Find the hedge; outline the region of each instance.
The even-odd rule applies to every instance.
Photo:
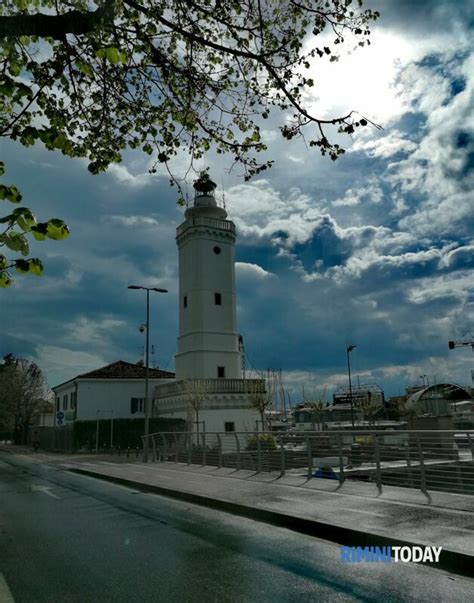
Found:
[[[137,447],[142,448],[142,441],[141,437],[144,433],[144,419],[115,419],[113,422],[113,446],[124,449],[128,447],[133,448]],[[95,449],[96,443],[97,420],[89,421],[76,421],[74,425],[74,438],[76,450],[85,449]],[[186,421],[183,419],[167,418],[151,418],[149,421],[149,432],[152,433],[163,431],[186,431]],[[111,419],[99,419],[99,436],[98,440],[99,448],[110,448],[111,423]]]

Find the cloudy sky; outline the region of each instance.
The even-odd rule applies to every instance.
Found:
[[[236,264],[239,332],[243,333],[249,366],[256,369],[281,368],[294,402],[300,402],[302,384],[330,400],[335,387],[347,384],[345,348],[348,343],[357,345],[351,356],[355,380],[380,384],[387,396],[403,393],[406,386],[420,381],[420,376],[469,384],[472,356],[469,347],[449,352],[447,342],[474,331],[474,210],[473,187],[474,149],[474,60],[469,40],[473,38],[474,3],[466,0],[375,0],[365,4],[381,12],[381,18],[373,27],[372,45],[331,64],[316,63],[314,95],[306,100],[321,115],[335,115],[354,108],[384,126],[382,131],[370,127],[346,142],[347,154],[334,163],[298,141],[285,143],[276,131],[281,115],[269,120],[264,134],[275,166],[262,177],[245,184],[238,173],[228,173],[229,162],[209,156],[202,162],[225,195],[227,208],[238,229]],[[63,217],[72,232],[67,242],[48,241],[32,248],[46,262],[44,277],[18,277],[14,286],[1,294],[1,355],[9,352],[35,360],[45,372],[50,386],[118,359],[135,362],[141,357],[144,340],[137,327],[145,318],[145,293],[127,290],[128,283],[166,287],[171,293],[152,298],[151,339],[155,349],[154,362],[161,368],[173,370],[177,328],[177,253],[174,236],[183,214],[165,175],[148,175],[148,158],[129,153],[124,163],[99,176],[89,175],[84,161],[65,158],[38,146],[28,149],[3,141],[2,150],[7,159],[8,179],[20,186],[26,203],[40,218]]]

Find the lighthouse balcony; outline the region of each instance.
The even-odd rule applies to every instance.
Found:
[[[157,399],[178,395],[182,395],[190,388],[194,387],[205,394],[222,393],[242,394],[251,393],[265,393],[265,379],[226,379],[222,378],[216,379],[197,379],[191,378],[187,380],[185,379],[161,384],[155,387],[154,398]]]
[[[233,222],[228,220],[222,219],[218,219],[209,217],[201,216],[192,216],[178,227],[176,233],[178,237],[187,229],[193,226],[199,226],[227,231],[235,234],[235,226]]]

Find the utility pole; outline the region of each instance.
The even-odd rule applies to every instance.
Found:
[[[146,331],[146,354],[145,377],[145,416],[143,458],[143,462],[148,462],[148,454],[149,444],[148,440],[149,432],[149,419],[150,415],[149,400],[149,331],[150,321],[149,317],[150,311],[149,292],[153,291],[167,294],[168,290],[159,288],[138,286],[129,284],[128,289],[142,289],[146,291],[146,321],[145,325]]]
[[[347,363],[348,372],[349,388],[349,395],[350,401],[351,417],[352,429],[355,429],[354,416],[353,400],[352,393],[351,370],[350,363],[350,353],[358,346],[354,345],[346,345]]]

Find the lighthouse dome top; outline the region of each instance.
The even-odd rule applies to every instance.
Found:
[[[198,179],[194,182],[193,186],[195,193],[193,206],[188,208],[185,214],[187,218],[191,215],[209,215],[209,217],[226,218],[227,212],[216,199],[215,194],[216,185],[211,179],[207,172],[201,172]]]
[[[209,175],[205,172],[201,172],[199,178],[194,182],[193,187],[195,191],[194,206],[210,206],[214,207],[217,206],[215,195],[216,184],[211,179]]]

